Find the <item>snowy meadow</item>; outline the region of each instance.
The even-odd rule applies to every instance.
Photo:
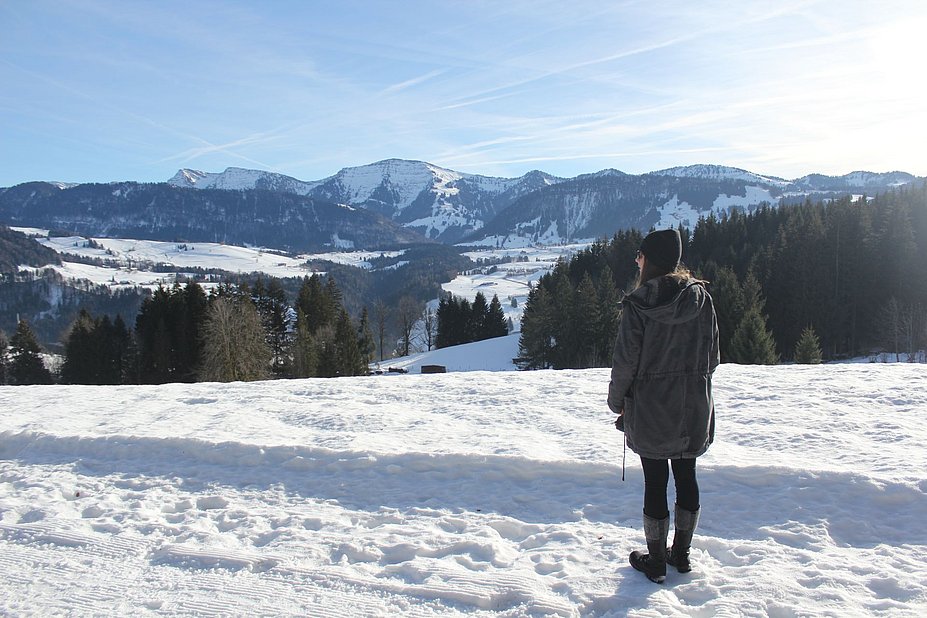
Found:
[[[147,386],[0,386],[0,615],[482,616],[923,616],[927,610],[927,376],[922,365],[849,364],[843,365],[755,367],[722,365],[716,374],[717,442],[699,462],[703,515],[693,546],[694,571],[654,585],[627,564],[627,553],[644,545],[641,524],[642,479],[638,459],[628,451],[626,482],[621,482],[622,442],[604,402],[608,371],[464,372],[242,383]]]

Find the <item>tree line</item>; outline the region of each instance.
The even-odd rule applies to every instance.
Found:
[[[437,327],[435,347],[442,348],[508,335],[509,329],[508,324],[497,295],[487,304],[485,295],[478,291],[472,303],[467,299],[448,294],[441,297],[436,311]]]
[[[903,187],[874,197],[849,196],[836,200],[780,207],[764,206],[748,214],[738,211],[701,218],[692,231],[680,228],[684,249],[683,259],[697,277],[707,280],[718,316],[722,362],[773,364],[781,360],[807,362],[891,353],[901,360],[915,360],[927,345],[927,273],[922,266],[927,258],[927,184]],[[573,368],[610,366],[621,295],[629,291],[637,273],[634,259],[643,235],[636,231],[623,231],[578,253],[568,262],[560,263],[531,290],[524,310],[519,365],[525,368]]]
[[[357,321],[345,309],[336,280],[315,275],[304,279],[292,307],[279,281],[258,279],[252,286],[224,283],[207,294],[197,282],[161,287],[144,300],[131,331],[121,317],[95,316],[82,309],[64,337],[64,351],[59,378],[62,383],[85,384],[114,384],[254,380],[275,377],[328,377],[365,374],[376,349],[374,337],[366,308]],[[41,349],[28,323],[22,319],[9,342],[0,331],[0,384],[50,384],[54,377],[42,361]]]

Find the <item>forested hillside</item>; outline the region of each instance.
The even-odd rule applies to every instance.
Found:
[[[0,275],[12,275],[17,272],[19,266],[41,266],[52,263],[59,264],[60,260],[56,252],[41,245],[22,233],[13,230],[0,224]]]
[[[719,318],[723,360],[748,363],[793,360],[802,335],[815,337],[825,360],[878,354],[883,351],[898,353],[900,359],[914,359],[927,343],[927,273],[922,266],[927,258],[927,184],[897,189],[870,199],[846,197],[840,200],[779,207],[764,207],[750,214],[738,213],[701,219],[691,233],[682,229],[685,246],[683,260],[698,276],[708,280]],[[635,231],[618,233],[611,240],[598,242],[540,280],[529,298],[522,327],[521,355],[524,367],[585,367],[609,365],[617,318],[613,299],[630,287],[637,270],[633,260],[643,235]]]

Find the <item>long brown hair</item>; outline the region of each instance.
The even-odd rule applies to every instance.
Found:
[[[656,266],[644,256],[644,265],[639,271],[638,276],[634,284],[633,289],[637,289],[646,282],[652,279],[665,276],[669,276],[676,281],[687,281],[693,278],[693,276],[689,269],[683,264],[679,263],[674,269],[670,270]]]

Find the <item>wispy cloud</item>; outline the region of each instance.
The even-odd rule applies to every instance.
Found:
[[[166,157],[154,162],[158,164],[173,161],[179,161],[184,164],[205,156],[219,153],[227,155],[270,170],[272,166],[239,153],[236,149],[246,146],[263,145],[279,139],[279,135],[262,133],[248,136],[222,144],[215,144],[198,137],[194,137],[202,146],[191,148],[179,153]]]
[[[609,159],[630,158],[659,155],[676,154],[711,153],[724,151],[727,147],[702,147],[700,148],[681,148],[650,150],[634,150],[601,152],[581,154],[563,155],[535,156],[506,159],[486,159],[468,163],[451,161],[445,164],[462,168],[482,168],[503,165],[567,161],[576,161],[594,159]]]
[[[416,86],[446,73],[445,69],[431,71],[425,74],[390,86],[382,90],[380,94],[385,95],[393,94]]]
[[[42,74],[19,66],[1,59],[0,62],[58,89],[91,102],[95,105],[125,116],[180,138],[202,144],[198,147],[188,149],[180,153],[163,158],[154,163],[163,163],[177,160],[181,160],[186,163],[209,154],[222,153],[251,164],[270,169],[270,165],[235,151],[234,149],[242,146],[264,144],[278,138],[273,132],[255,134],[223,144],[214,144],[206,140],[177,129],[148,117],[115,105],[109,101],[66,84]]]

